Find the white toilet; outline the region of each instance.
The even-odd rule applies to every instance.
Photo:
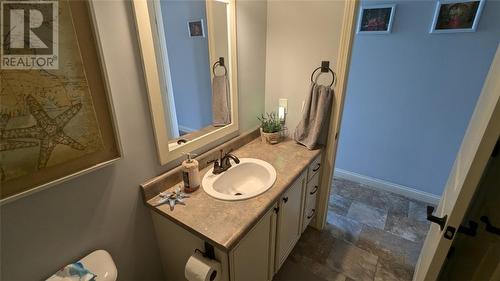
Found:
[[[99,281],[117,281],[117,269],[115,264],[111,256],[107,251],[103,250],[97,250],[84,257],[79,261],[83,266],[86,269],[97,276],[92,280]],[[61,277],[56,275],[57,273],[45,281],[58,281],[75,280],[67,277]]]

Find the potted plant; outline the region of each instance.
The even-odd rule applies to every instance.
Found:
[[[266,113],[266,117],[262,113],[261,117],[257,117],[261,123],[261,127],[260,129],[262,142],[266,142],[271,144],[275,144],[280,142],[281,138],[280,132],[282,129],[282,125],[276,113],[272,112],[273,113]]]

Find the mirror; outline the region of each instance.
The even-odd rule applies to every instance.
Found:
[[[145,73],[158,153],[162,165],[180,157],[184,153],[190,152],[221,139],[237,135],[238,130],[237,101],[235,4],[234,0],[179,1],[175,0],[156,0],[152,1],[134,0],[134,8]]]

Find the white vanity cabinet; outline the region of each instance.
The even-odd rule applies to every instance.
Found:
[[[320,155],[311,164],[304,168],[297,179],[289,186],[251,229],[239,240],[235,246],[228,250],[215,247],[215,257],[221,264],[221,271],[218,277],[217,281],[259,281],[272,280],[274,275],[282,266],[307,226],[314,217],[315,213],[317,195],[319,191],[319,171]],[[193,254],[195,249],[204,249],[204,240],[168,219],[153,211],[153,218],[162,260],[163,267],[167,280],[184,280],[184,267],[189,257]]]
[[[316,214],[316,207],[317,195],[319,188],[319,174],[317,174],[312,177],[310,181],[307,182],[306,187],[304,191],[304,205],[305,203],[302,224],[302,232],[305,230]]]
[[[304,201],[304,210],[302,220],[302,232],[304,231],[316,215],[317,208],[316,205],[319,188],[320,181],[319,180],[319,174],[321,159],[319,155],[309,166],[307,173],[307,182],[305,186],[303,195]]]
[[[316,200],[319,187],[319,167],[321,159],[319,155],[280,197],[276,203],[266,214],[238,244],[229,254],[230,274],[230,279],[236,281],[272,280],[274,273],[278,272],[309,223],[315,217]]]
[[[251,281],[260,280],[272,280],[274,273],[278,271],[299,239],[302,232],[302,222],[304,199],[303,197],[307,173],[306,169],[285,192],[279,199],[279,200],[239,243],[231,252],[229,256],[230,264],[231,279],[236,281],[245,280]]]
[[[302,222],[301,218],[302,214],[302,197],[306,174],[304,171],[299,177],[288,189],[281,197],[278,204],[277,229],[276,260],[276,270],[277,272],[286,259],[300,237],[302,230]]]
[[[264,216],[237,245],[229,254],[230,276],[231,280],[253,281],[258,280],[272,280],[274,273],[275,241],[276,239],[276,213],[277,207],[273,206]]]
[[[276,203],[266,214],[238,244],[231,252],[229,256],[230,272],[230,280],[234,281],[247,280],[272,280],[274,274],[279,270],[298,241],[302,233],[315,215],[316,201],[319,185],[319,174],[320,156],[318,156],[301,174],[285,192],[280,197]]]
[[[316,200],[319,187],[319,173],[320,157],[318,156],[300,175],[293,183],[280,197],[276,203],[266,214],[238,244],[231,252],[229,256],[230,272],[231,280],[237,281],[244,280],[272,280],[273,275],[279,270],[292,250],[309,223],[314,218],[316,205]]]

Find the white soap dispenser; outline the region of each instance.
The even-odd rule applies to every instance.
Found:
[[[187,158],[186,160],[182,162],[182,176],[184,184],[184,192],[189,193],[196,191],[199,187],[200,186],[200,182],[199,165],[198,161],[194,159],[190,159],[193,154],[187,152]]]

